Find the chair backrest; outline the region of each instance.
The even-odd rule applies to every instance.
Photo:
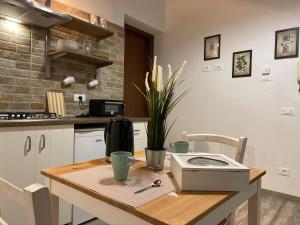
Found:
[[[31,225],[52,225],[51,208],[50,201],[50,197],[48,188],[39,184],[34,184],[27,187],[23,190],[11,184],[4,179],[0,178],[0,193],[11,201],[15,202],[18,205],[26,212],[26,224]],[[0,217],[0,225],[2,224],[7,225],[4,220],[4,219]]]
[[[186,132],[182,132],[183,138],[183,140],[187,141],[204,142],[211,142],[220,143],[236,148],[236,151],[235,160],[240,163],[243,163],[244,155],[246,147],[247,142],[247,138],[245,137],[236,138],[213,134],[187,134]]]

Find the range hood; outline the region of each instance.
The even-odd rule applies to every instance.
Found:
[[[30,25],[46,28],[62,24],[71,20],[72,19],[70,16],[56,12],[49,8],[44,6],[40,5],[33,0],[0,0],[0,17],[17,22],[25,24]]]

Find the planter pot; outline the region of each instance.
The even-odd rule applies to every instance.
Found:
[[[164,166],[166,152],[165,148],[164,150],[152,150],[145,148],[146,162],[148,168],[155,170],[162,170]]]

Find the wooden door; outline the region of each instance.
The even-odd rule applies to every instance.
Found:
[[[137,85],[141,90],[145,91],[145,74],[150,71],[151,66],[151,62],[153,58],[153,51],[154,37],[150,34],[133,27],[125,24],[125,47],[124,70],[124,91],[125,111],[125,115],[131,117],[148,117],[148,112],[146,102],[144,98],[140,92],[133,86],[133,83]]]

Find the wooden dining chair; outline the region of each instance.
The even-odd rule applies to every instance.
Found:
[[[48,188],[39,184],[34,184],[27,187],[23,189],[21,189],[11,184],[4,179],[0,178],[0,192],[2,196],[4,196],[21,207],[24,211],[26,215],[26,221],[24,221],[24,224],[31,225],[52,225],[52,223],[50,197]],[[10,225],[2,219],[0,214],[0,225]]]
[[[225,145],[230,146],[236,149],[235,157],[235,161],[236,161],[242,164],[244,159],[245,149],[246,149],[247,139],[246,137],[242,137],[236,138],[220,135],[212,134],[188,134],[185,130],[183,133],[182,131],[182,136],[183,140],[193,142],[207,142],[220,143]],[[219,225],[233,225],[234,223],[234,212],[232,212],[229,216],[220,222]]]

